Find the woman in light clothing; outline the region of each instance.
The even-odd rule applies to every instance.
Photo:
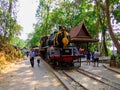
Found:
[[[99,62],[100,52],[97,51],[99,50],[95,51],[94,56],[94,68],[96,65],[97,62],[97,68],[99,66]]]

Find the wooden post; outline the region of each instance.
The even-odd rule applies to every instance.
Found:
[[[80,63],[80,68],[81,66],[81,55],[79,59]]]

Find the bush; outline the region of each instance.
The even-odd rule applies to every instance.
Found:
[[[117,60],[120,60],[120,53],[117,53]]]
[[[111,60],[116,60],[116,57],[113,53],[111,56]]]
[[[0,52],[0,72],[5,66],[6,64],[7,66],[7,62],[5,57],[5,53],[4,52]]]
[[[18,60],[23,57],[22,52],[21,54],[21,50],[17,50],[14,46],[7,44],[9,45],[4,44],[2,46],[1,44],[0,51],[1,51],[0,54],[0,70],[5,67],[8,63],[14,62]]]

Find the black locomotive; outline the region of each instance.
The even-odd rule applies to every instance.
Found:
[[[63,66],[67,67],[68,66],[74,66],[74,60],[78,59],[82,56],[79,53],[78,49],[74,46],[72,46],[70,41],[70,37],[67,31],[66,32],[66,27],[64,26],[59,26],[59,31],[54,31],[54,33],[52,33],[49,37],[47,36],[42,37],[40,41],[41,44],[40,49],[41,57],[46,60],[47,60],[51,63],[56,67],[57,66],[63,67]]]

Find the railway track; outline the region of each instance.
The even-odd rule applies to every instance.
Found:
[[[67,85],[68,87],[69,85],[70,90],[90,90],[88,89],[81,84],[72,77],[65,72],[66,71],[60,70],[62,71],[58,71],[58,72],[60,75],[64,80]]]
[[[102,78],[99,80],[102,80],[107,83],[109,83],[109,84],[118,88],[119,88],[119,90],[120,90],[120,74],[119,72],[112,70],[114,69],[108,68],[106,65],[106,67],[102,65],[98,67],[89,66],[85,65],[83,65],[79,70],[79,71],[88,72],[86,73],[91,74],[91,76]]]
[[[102,77],[99,75],[95,74],[92,72],[90,72],[80,68],[75,68],[71,70],[62,70],[58,69],[56,70],[52,68],[52,71],[59,80],[65,87],[67,90],[120,90],[120,84],[116,82],[114,82],[104,77]],[[51,68],[50,66],[49,69]],[[109,69],[108,71],[110,72]],[[111,72],[112,74],[112,71]]]
[[[45,61],[43,60],[42,59],[43,62],[50,71],[55,75],[58,80],[62,83],[66,90],[88,90],[81,87],[79,86],[81,85],[79,85],[67,76],[64,74],[62,70],[59,69],[61,68],[56,68],[58,69],[54,68],[53,70],[53,67]]]
[[[79,69],[79,70],[64,71],[59,71],[59,73],[60,75],[65,77],[66,78],[65,82],[66,81],[70,83],[73,88],[74,86],[74,90],[120,90],[120,88],[116,86],[113,85],[113,84],[106,82],[104,82],[106,81],[102,79],[101,81],[101,78],[92,74],[90,75],[91,74],[84,71]],[[74,82],[74,84],[71,84],[71,82]]]
[[[107,85],[111,88],[114,88],[116,90],[120,90],[120,84],[111,80],[104,77],[102,77],[93,73],[87,71],[83,69],[77,69],[76,71],[90,77],[98,81],[99,82],[103,83]]]

